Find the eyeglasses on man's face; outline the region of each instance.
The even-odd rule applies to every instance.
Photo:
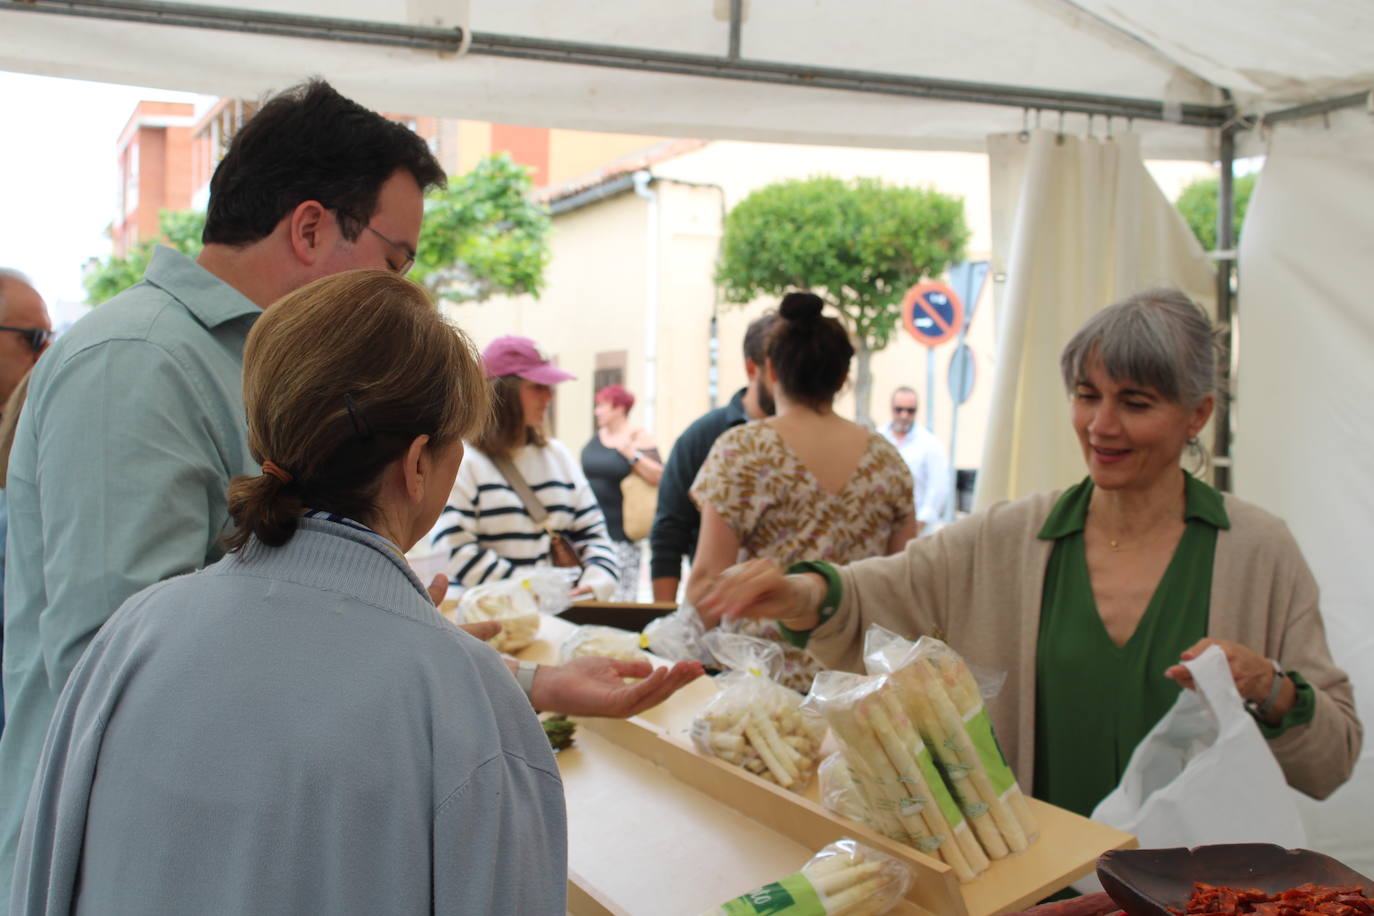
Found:
[[[374,228],[370,225],[364,226],[402,256],[403,260],[399,268],[388,261],[389,267],[398,274],[405,275],[414,263],[416,255],[409,248],[391,239]]]
[[[894,414],[916,415],[917,411],[917,407],[892,406],[892,410]]]
[[[54,332],[48,329],[40,328],[24,328],[0,325],[0,331],[7,331],[16,333],[24,338],[34,353],[41,353],[54,337]]]

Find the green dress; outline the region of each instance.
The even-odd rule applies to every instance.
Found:
[[[1218,491],[1185,474],[1185,530],[1171,560],[1134,633],[1124,646],[1117,647],[1108,634],[1095,605],[1084,549],[1084,528],[1094,485],[1089,478],[1063,493],[1038,535],[1055,541],[1044,584],[1036,660],[1037,676],[1034,796],[1085,816],[1117,785],[1134,748],[1173,705],[1181,688],[1162,673],[1178,661],[1181,652],[1206,636],[1217,531],[1231,526]]]

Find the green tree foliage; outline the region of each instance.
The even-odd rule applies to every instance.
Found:
[[[962,260],[969,232],[964,219],[962,199],[933,190],[888,185],[877,179],[864,178],[848,181],[823,176],[775,183],[752,193],[732,209],[726,219],[716,279],[726,302],[743,304],[763,295],[780,296],[791,290],[811,290],[837,311],[853,338],[857,352],[856,397],[859,420],[868,420],[871,391],[870,353],[886,348],[900,323],[900,301],[908,288],[923,278],[940,276],[950,264]]]
[[[454,302],[482,301],[494,294],[540,294],[550,254],[547,241],[552,222],[546,210],[528,198],[532,183],[527,169],[503,153],[483,159],[471,172],[450,179],[446,188],[432,191],[426,197],[424,223],[411,276],[440,297]]]
[[[205,221],[205,213],[192,210],[162,210],[159,215],[160,239],[140,242],[122,257],[113,255],[103,260],[83,278],[88,305],[98,305],[137,283],[141,280],[158,241],[191,257],[198,255],[202,247],[201,236]]]
[[[1176,206],[1205,249],[1211,251],[1216,249],[1219,178],[1202,178],[1188,184],[1180,194]],[[1238,246],[1243,222],[1255,181],[1255,174],[1250,174],[1236,178],[1233,185],[1234,203],[1233,228],[1234,238]]]

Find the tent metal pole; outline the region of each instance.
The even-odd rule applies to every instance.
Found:
[[[1321,100],[1263,114],[1262,123],[1269,124],[1319,115],[1346,108],[1371,106],[1374,111],[1374,91],[1363,91],[1357,93]]]
[[[730,22],[728,56],[729,60],[736,61],[740,58],[743,6],[743,0],[730,0]]]
[[[0,0],[0,11],[24,11],[100,19],[289,37],[402,47],[427,51],[458,52],[462,38],[462,29],[405,25],[373,21],[357,20],[151,0]]]
[[[1117,117],[1212,128],[1222,127],[1234,113],[1232,106],[1191,103],[1172,105],[1159,100],[943,79],[869,71],[807,66],[639,48],[473,32],[467,54],[751,82]],[[378,45],[457,53],[462,43],[463,30],[279,13],[154,0],[0,0],[0,12],[31,12]]]
[[[624,47],[474,32],[469,54],[684,75],[740,81],[768,83],[1036,109],[1180,123],[1184,125],[1219,128],[1234,114],[1233,106],[1191,103],[1171,105],[1159,100],[942,79],[869,71],[809,66]],[[1,8],[13,0],[0,0]]]
[[[1213,454],[1215,459],[1214,481],[1217,489],[1226,492],[1232,488],[1230,392],[1233,360],[1233,327],[1235,316],[1232,289],[1235,262],[1234,215],[1234,167],[1236,126],[1229,125],[1220,130],[1220,163],[1217,208],[1217,251],[1221,253],[1216,262],[1216,319],[1221,328],[1222,353],[1219,361],[1218,388],[1220,393],[1215,410]]]

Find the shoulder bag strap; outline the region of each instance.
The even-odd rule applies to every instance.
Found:
[[[492,461],[521,500],[535,525],[545,528],[549,513],[528,484],[514,463],[508,458],[492,456]]]

